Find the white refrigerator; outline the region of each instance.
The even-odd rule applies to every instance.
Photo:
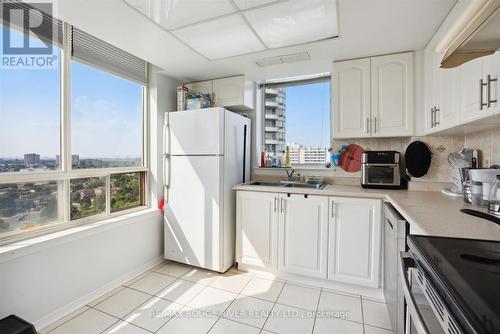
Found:
[[[167,112],[165,116],[164,165],[165,199],[166,203],[164,212],[164,257],[168,259],[219,272],[224,272],[232,266],[234,261],[236,215],[235,210],[236,201],[233,186],[249,180],[250,174],[250,119],[221,108],[209,108],[207,109]]]

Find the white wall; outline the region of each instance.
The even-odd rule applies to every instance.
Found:
[[[66,236],[50,242],[6,253],[0,255],[0,318],[13,313],[35,324],[37,328],[41,328],[76,309],[158,263],[163,259],[163,221],[161,213],[155,209],[146,213],[136,214],[131,217]],[[178,83],[167,77],[159,74],[154,67],[151,72],[149,125],[150,123],[149,155],[151,170],[150,184],[152,208],[157,208],[157,203],[163,194],[161,170],[161,152],[163,116],[164,112],[175,107],[175,88]]]

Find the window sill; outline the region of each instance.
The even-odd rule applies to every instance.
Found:
[[[143,220],[144,218],[157,216],[161,217],[160,211],[152,208],[147,208],[115,217],[108,217],[107,219],[82,225],[79,225],[62,230],[11,243],[0,246],[0,263],[10,260],[17,257],[26,255],[60,244],[92,235],[97,233],[101,233],[109,229]]]

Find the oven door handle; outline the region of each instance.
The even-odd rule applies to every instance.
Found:
[[[400,265],[402,284],[405,299],[411,319],[418,334],[430,334],[423,320],[423,318],[418,308],[415,300],[411,292],[410,282],[408,276],[408,268],[416,268],[415,262],[409,252],[400,252]]]

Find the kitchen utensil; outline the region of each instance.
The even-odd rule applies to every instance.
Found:
[[[423,142],[419,141],[415,141],[409,144],[405,152],[405,159],[406,171],[409,176],[416,177],[418,178],[426,175],[430,166],[432,153],[428,145]]]
[[[345,150],[342,154],[339,161],[342,169],[347,172],[357,172],[361,170],[361,155],[364,151],[363,148],[358,145],[354,144],[349,144]]]
[[[491,168],[480,168],[474,169],[470,168],[469,172],[471,183],[472,204],[476,205],[487,206],[491,188],[495,182],[497,175],[500,175],[500,170]]]
[[[500,225],[500,218],[496,216],[480,211],[471,209],[461,209],[460,211],[467,214],[484,219],[485,219]]]
[[[497,175],[496,180],[490,191],[488,202],[488,212],[493,214],[497,216],[500,216],[500,175]]]
[[[463,194],[463,179],[461,173],[461,168],[470,168],[472,162],[470,158],[468,158],[465,151],[467,149],[463,149],[459,152],[453,152],[448,155],[448,162],[452,169],[451,176],[451,180],[454,184],[452,187],[443,189],[441,192],[449,196],[457,197],[461,197]]]

